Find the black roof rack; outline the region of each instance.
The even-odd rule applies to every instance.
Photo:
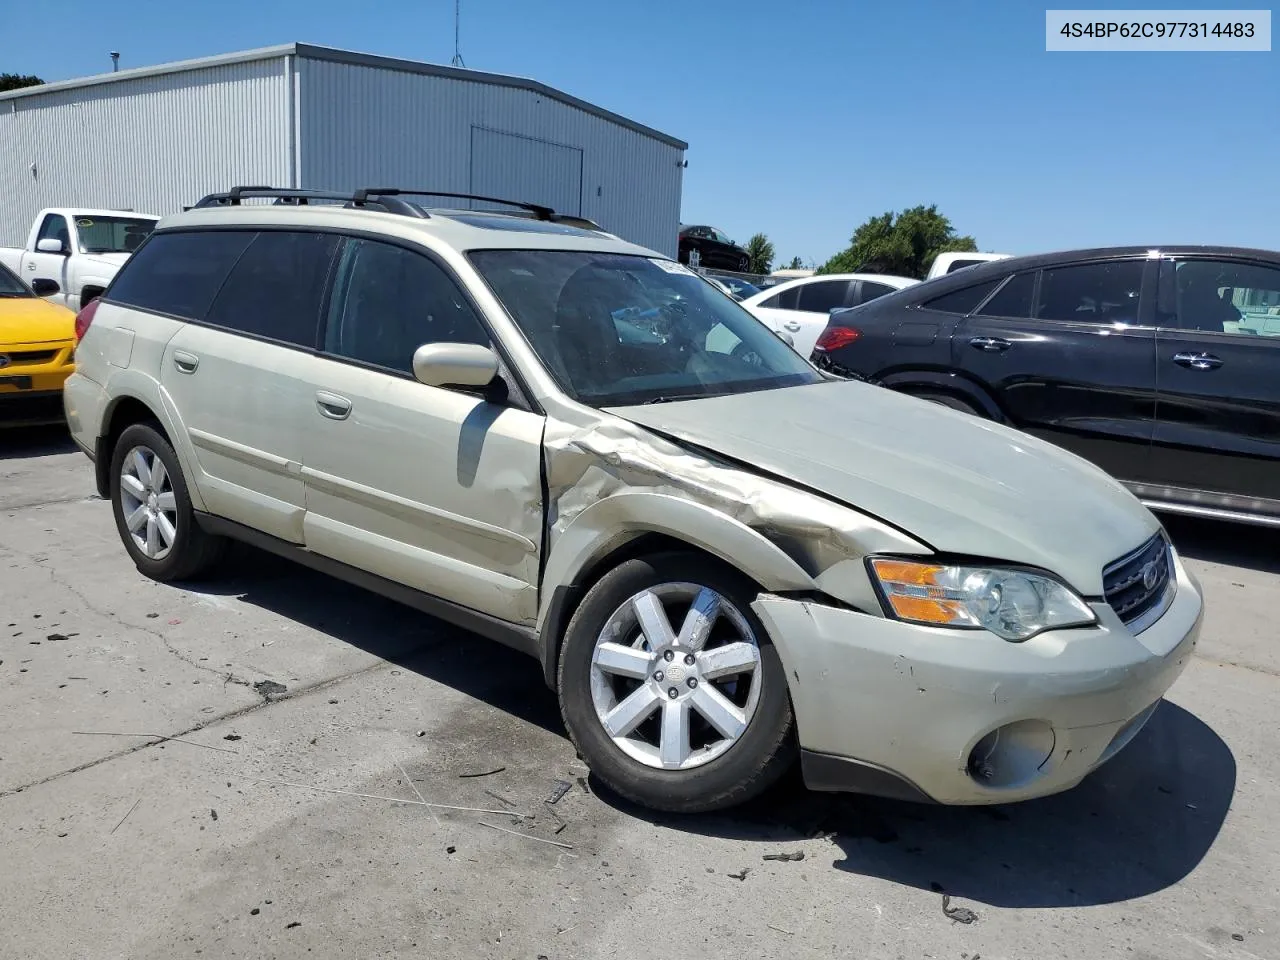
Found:
[[[429,214],[420,207],[398,198],[405,196],[441,197],[501,204],[517,208],[521,213],[512,212],[506,215],[521,216],[602,232],[603,228],[589,219],[575,215],[559,214],[549,206],[467,193],[393,188],[362,188],[351,193],[321,190],[242,185],[233,187],[228,192],[207,195],[189,209],[241,205],[244,198],[274,198],[274,205],[308,205],[310,201],[322,200],[344,202],[346,207],[378,207],[390,213],[418,218],[428,218]]]
[[[421,219],[427,217],[426,213],[409,203],[390,196],[386,198],[359,196],[344,192],[258,186],[235,186],[225,193],[210,194],[198,201],[192,209],[197,209],[221,206],[239,206],[245,198],[274,198],[274,205],[307,205],[312,201],[322,200],[342,202],[349,207],[379,207],[387,212]]]

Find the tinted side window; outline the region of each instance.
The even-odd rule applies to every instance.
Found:
[[[867,281],[863,281],[861,288],[861,293],[860,302],[864,303],[882,296],[895,292],[896,288],[888,285]]]
[[[967,314],[973,311],[999,284],[1000,278],[952,291],[927,301],[922,305],[927,309],[950,313]]]
[[[232,269],[206,316],[207,322],[236,331],[311,348],[316,345],[320,308],[331,263],[340,238],[329,234],[267,231],[257,235]]]
[[[1036,272],[1032,272],[1014,275],[982,309],[982,315],[998,317],[1017,318],[1021,319],[1030,317],[1035,284]]]
[[[69,249],[70,245],[69,232],[65,216],[50,214],[45,217],[37,237],[37,241],[47,239],[55,239],[62,243],[65,249]]]
[[[1173,272],[1173,300],[1176,326],[1184,329],[1264,336],[1280,336],[1280,268],[1244,263],[1193,260],[1161,265],[1163,273]],[[1168,286],[1162,277],[1162,288]],[[1161,301],[1167,299],[1162,290]]]
[[[1118,323],[1132,324],[1137,322],[1138,301],[1144,261],[1130,260],[1077,265],[1043,269],[1039,299],[1035,316],[1040,319],[1085,322],[1105,324]]]
[[[800,292],[800,287],[794,287],[781,292],[767,299],[761,303],[762,307],[791,310],[798,309],[797,305]]]
[[[845,299],[848,293],[849,281],[841,280],[819,281],[800,286],[799,293],[798,310],[825,313],[834,308],[845,306]]]
[[[946,272],[949,274],[965,268],[986,262],[982,260],[968,260],[960,259],[952,262],[949,266]]]
[[[190,319],[203,319],[211,303],[233,267],[255,236],[254,232],[226,231],[156,233],[126,263],[108,289],[105,299],[121,304]]]
[[[481,323],[453,279],[437,263],[420,254],[393,245],[367,240],[349,240],[341,256],[326,328],[325,349],[329,353],[411,374],[413,355],[417,348],[428,343],[457,342],[487,345],[491,342]]]

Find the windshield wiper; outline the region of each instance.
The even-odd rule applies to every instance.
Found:
[[[658,396],[641,402],[641,405],[646,405],[662,403],[673,402],[682,400],[691,399],[690,397]]]

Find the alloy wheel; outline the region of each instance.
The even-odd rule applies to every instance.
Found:
[[[176,539],[177,521],[177,505],[172,482],[159,456],[150,448],[140,445],[132,448],[124,459],[120,475],[120,492],[122,512],[129,534],[138,550],[150,560],[162,560],[169,554]]]
[[[727,598],[707,587],[683,582],[660,584],[637,593],[613,611],[597,638],[591,661],[591,690],[596,716],[613,743],[629,757],[651,768],[685,770],[706,764],[732,747],[748,728],[758,705],[763,674],[758,643],[745,617]]]

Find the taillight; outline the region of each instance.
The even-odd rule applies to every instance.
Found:
[[[75,325],[75,336],[77,343],[81,341],[91,324],[98,308],[100,302],[96,297],[82,308],[76,316]]]
[[[849,345],[856,341],[861,335],[860,331],[854,328],[842,326],[830,326],[825,329],[816,342],[816,348],[830,352]]]

